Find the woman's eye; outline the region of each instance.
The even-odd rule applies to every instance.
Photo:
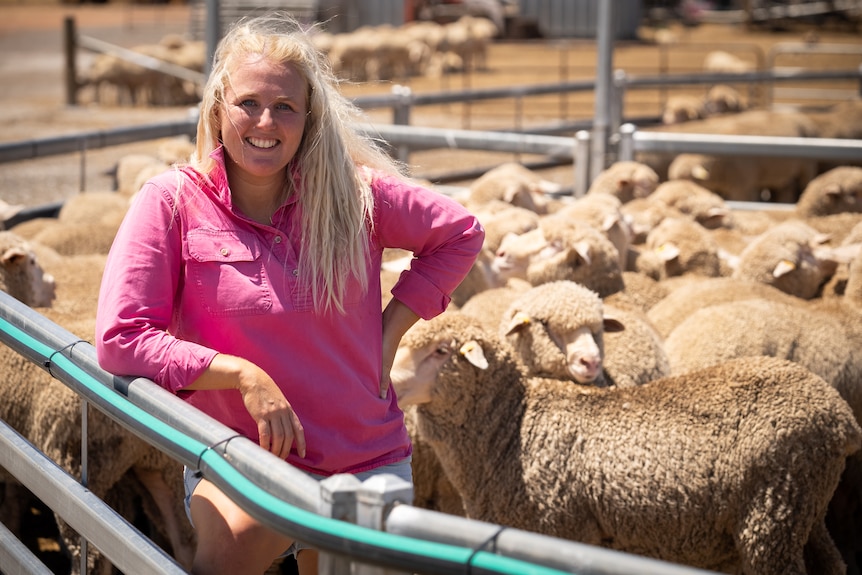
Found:
[[[280,103],[276,105],[276,109],[279,111],[293,111],[293,107],[289,104],[285,103]]]
[[[251,99],[241,100],[240,105],[243,107],[248,107],[246,108],[255,107],[257,102]]]

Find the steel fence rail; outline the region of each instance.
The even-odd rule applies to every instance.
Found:
[[[427,524],[427,539],[385,531],[387,515],[406,512],[404,482],[393,476],[379,476],[360,484],[353,476],[336,475],[319,483],[192,407],[149,380],[115,377],[98,368],[93,347],[7,294],[0,291],[0,340],[28,359],[50,370],[51,374],[127,429],[194,469],[198,469],[255,517],[278,531],[320,548],[324,558],[348,557],[357,562],[357,575],[376,573],[374,566],[420,573],[447,575],[459,573],[550,575],[575,572],[584,574],[623,575],[630,573],[658,573],[659,562],[606,549],[591,555],[589,545],[497,527],[503,547],[487,549],[475,541],[485,542],[488,524],[462,518],[455,533],[448,524],[435,522],[441,514],[412,507],[412,520]],[[93,542],[110,559],[130,573],[171,573],[174,565],[160,566],[143,562],[151,559],[152,549],[141,551],[146,557],[123,558],[134,532],[86,524],[103,522],[101,517],[79,507],[64,507],[64,502],[50,498],[68,490],[83,489],[80,485],[55,485],[51,494],[39,489],[67,521]],[[344,489],[343,479],[353,479],[352,513],[332,503]],[[661,573],[693,575],[707,572],[666,563]],[[6,460],[19,449],[3,449],[2,464],[27,465]],[[395,479],[381,490],[381,480]],[[101,505],[91,500],[86,504],[92,509]],[[323,572],[334,575],[344,571],[335,569]],[[390,497],[384,492],[393,484]],[[535,553],[522,551],[528,548],[537,549]],[[30,452],[26,459],[38,458]],[[46,479],[35,477],[37,483]]]

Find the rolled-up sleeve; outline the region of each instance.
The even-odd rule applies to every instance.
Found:
[[[216,352],[200,345],[173,337],[169,331],[175,312],[175,299],[180,278],[183,257],[180,225],[172,201],[174,191],[150,181],[136,195],[116,236],[107,260],[99,295],[96,328],[96,351],[100,367],[113,374],[146,377],[174,392],[189,384],[207,368]],[[156,180],[176,186],[176,178],[167,175]]]
[[[476,260],[484,242],[484,231],[478,219],[452,198],[421,186],[408,184],[392,177],[375,174],[372,187],[375,193],[376,211],[375,234],[382,247],[403,249],[413,252],[414,258],[409,269],[404,271],[392,291],[393,296],[406,305],[419,316],[427,320],[443,312],[449,304],[452,292],[463,280]]]

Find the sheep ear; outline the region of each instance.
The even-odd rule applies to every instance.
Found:
[[[797,267],[795,263],[785,259],[780,261],[773,270],[772,274],[774,278],[779,278],[793,271]]]
[[[529,315],[528,315],[523,312],[517,312],[510,320],[505,332],[506,336],[516,333],[527,327],[532,321]]]
[[[625,328],[623,323],[616,319],[609,317],[603,317],[603,326],[604,332],[608,333],[612,333],[624,331]]]
[[[590,243],[586,241],[576,242],[573,249],[577,254],[588,266],[591,264],[590,249]]]
[[[459,349],[459,353],[467,359],[469,363],[470,363],[476,367],[483,370],[488,368],[488,363],[481,346],[478,342],[472,340],[467,342]]]
[[[710,176],[709,172],[704,166],[700,165],[695,165],[691,170],[691,174],[694,179],[699,180],[708,180]]]
[[[828,243],[832,240],[832,234],[826,233],[817,233],[811,241],[810,245],[813,247],[818,247]]]
[[[0,263],[4,264],[9,264],[14,263],[18,259],[22,257],[26,257],[27,253],[24,249],[18,246],[7,249],[0,257]]]
[[[654,249],[655,253],[659,256],[660,260],[666,262],[671,261],[679,257],[680,253],[679,247],[672,243],[667,242],[661,245]]]
[[[821,193],[826,196],[841,196],[841,187],[836,183],[832,183],[826,185],[822,188]]]

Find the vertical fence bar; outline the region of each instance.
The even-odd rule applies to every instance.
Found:
[[[77,43],[75,21],[73,17],[69,16],[64,18],[63,35],[63,41],[65,61],[64,72],[66,99],[66,104],[74,107],[77,103],[77,94],[78,88],[76,62]]]
[[[619,132],[618,161],[629,161],[634,160],[634,133],[636,129],[635,124],[627,123],[619,127]]]
[[[585,130],[579,130],[575,135],[574,166],[574,193],[575,197],[581,197],[585,195],[589,187],[591,181],[590,176],[590,161],[591,135],[589,131]]]
[[[410,87],[401,85],[394,85],[391,90],[396,99],[393,108],[393,124],[406,126],[410,125],[410,118],[413,102],[412,91]],[[409,163],[410,155],[410,147],[402,144],[397,146],[396,156],[398,160],[406,165]]]

